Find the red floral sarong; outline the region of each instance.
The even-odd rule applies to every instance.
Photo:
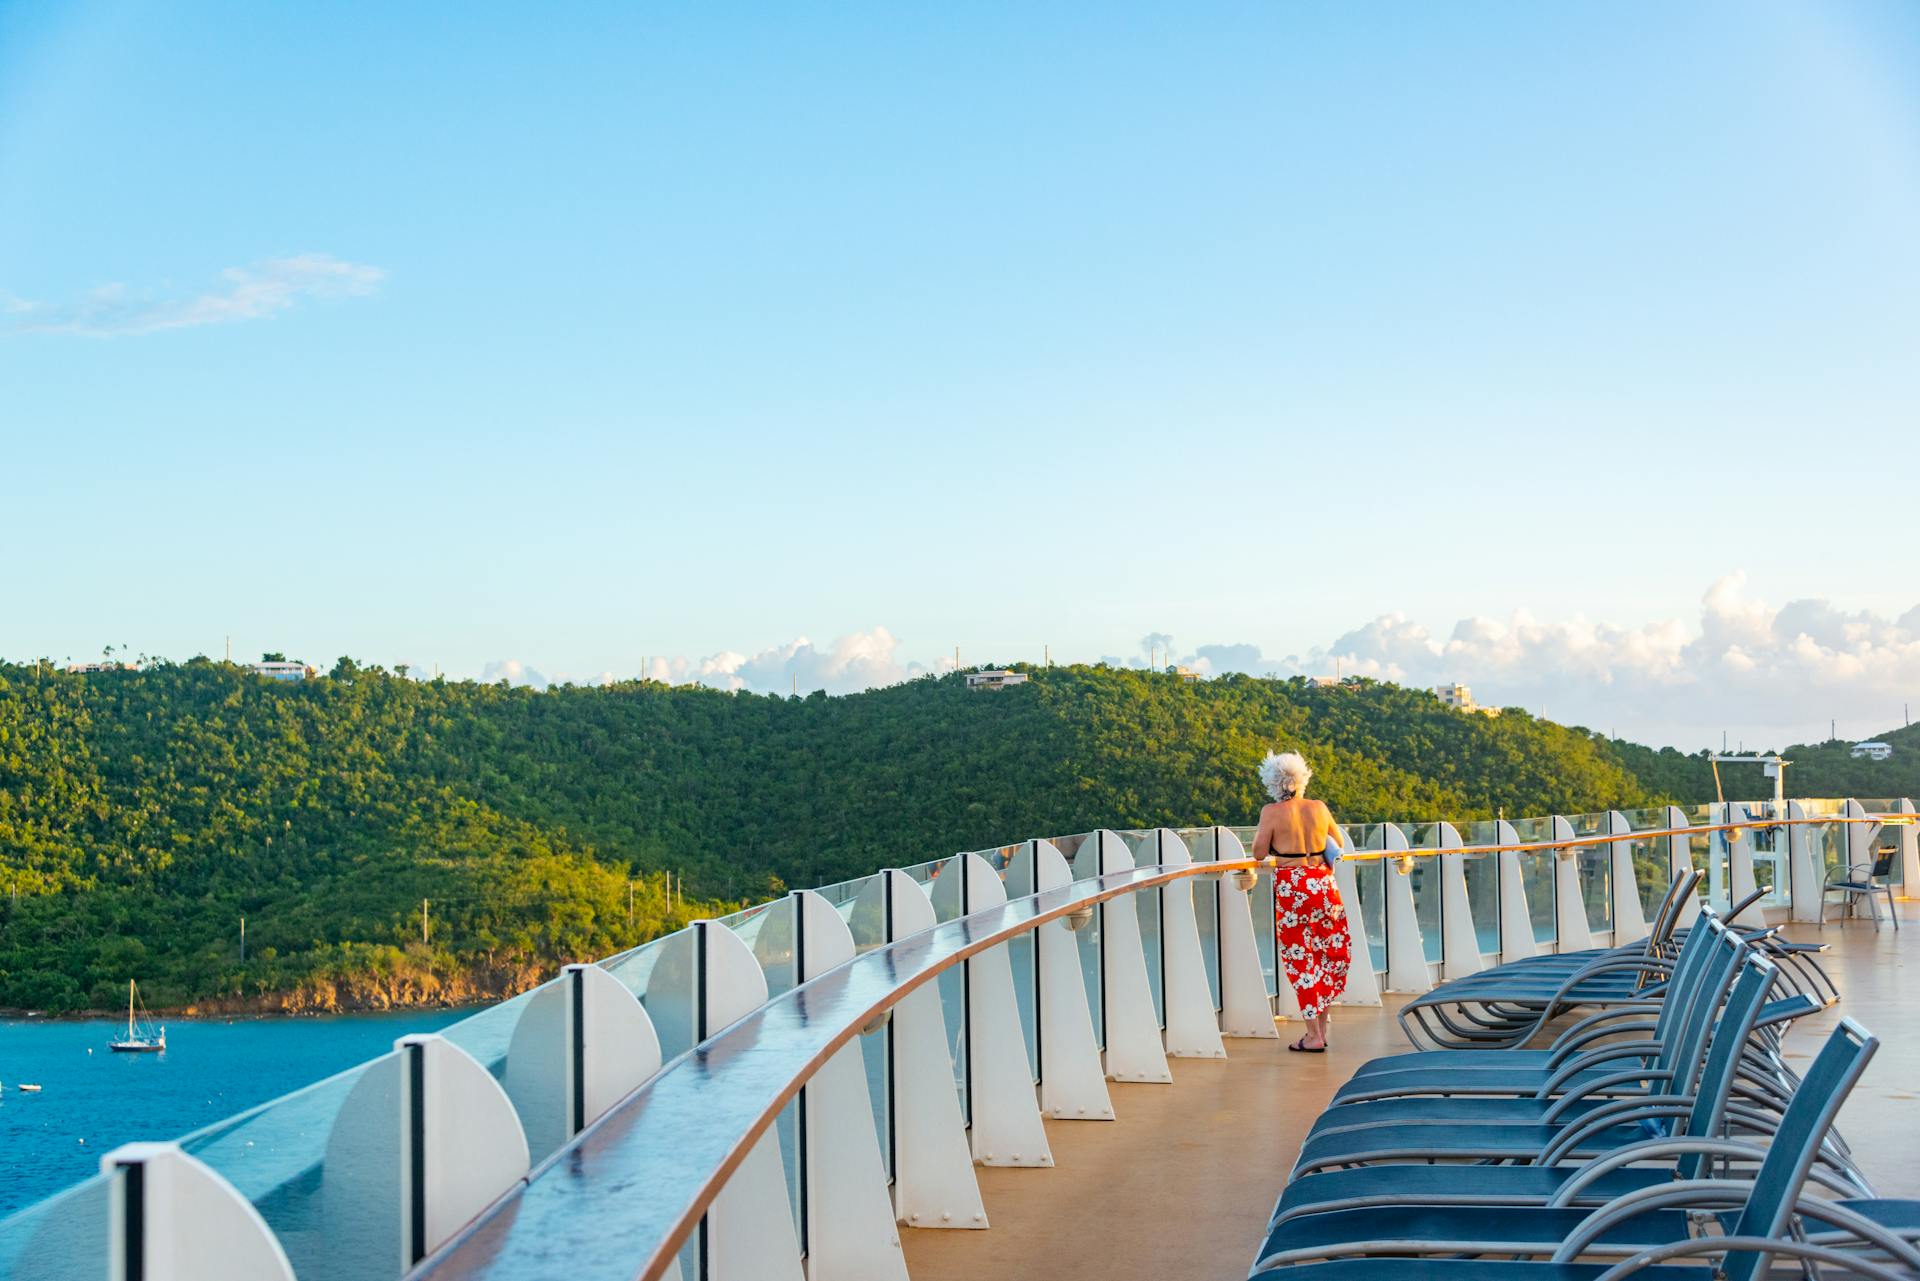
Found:
[[[1287,977],[1296,994],[1303,1017],[1320,1017],[1345,989],[1350,962],[1350,936],[1332,867],[1300,864],[1278,868],[1274,879],[1277,952]]]

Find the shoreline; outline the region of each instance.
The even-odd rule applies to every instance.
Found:
[[[316,1019],[383,1014],[400,1015],[423,1012],[483,1008],[510,997],[482,997],[477,999],[453,1001],[426,1001],[377,1005],[355,1005],[332,1008],[295,1007],[262,1003],[228,1006],[211,1003],[146,1011],[147,1017],[154,1021],[169,1019],[200,1021],[251,1019],[268,1020]],[[125,1020],[125,1010],[87,1010],[54,1012],[15,1008],[0,1008],[0,1021],[20,1022],[69,1023],[96,1021],[120,1022]]]

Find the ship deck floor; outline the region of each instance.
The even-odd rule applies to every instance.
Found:
[[[1026,1281],[1147,1281],[1243,1278],[1306,1129],[1336,1089],[1364,1059],[1409,1048],[1393,1015],[1404,998],[1388,996],[1385,1009],[1336,1007],[1328,1054],[1287,1053],[1284,1040],[1232,1040],[1222,1060],[1172,1060],[1173,1086],[1109,1083],[1118,1121],[1048,1123],[1054,1169],[979,1168],[989,1230],[903,1229],[907,1262],[914,1281]],[[1920,976],[1920,903],[1901,902],[1906,929],[1875,932],[1868,921],[1789,927],[1787,937],[1832,943],[1824,962],[1844,997],[1838,1005],[1801,1021],[1787,1039],[1787,1056],[1808,1058],[1840,1017],[1851,1017],[1882,1038],[1881,1050],[1844,1108],[1839,1125],[1881,1195],[1920,1197],[1920,1151],[1916,1151],[1915,1102],[1920,1100],[1920,992],[1910,980]],[[1282,1025],[1282,1034],[1299,1035],[1296,1023]]]

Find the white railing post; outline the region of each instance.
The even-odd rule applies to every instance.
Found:
[[[1229,872],[1218,881],[1216,899],[1221,999],[1221,1029],[1223,1036],[1258,1039],[1279,1039],[1273,1005],[1266,988],[1254,930],[1273,928],[1270,913],[1265,921],[1254,921],[1250,893],[1234,886]],[[1214,828],[1217,861],[1240,861],[1249,857],[1237,835],[1226,827]]]
[[[1193,895],[1193,878],[1183,878],[1159,887],[1160,903],[1160,947],[1164,1020],[1164,1048],[1173,1057],[1225,1058],[1225,1052],[1206,977]],[[1187,866],[1193,862],[1190,852],[1177,834],[1163,827],[1155,832],[1157,859],[1161,866]]]
[[[92,1271],[82,1266],[96,1252],[107,1257],[107,1267],[96,1275],[103,1281],[138,1277],[143,1281],[294,1281],[293,1269],[280,1243],[252,1204],[219,1174],[172,1143],[139,1142],[116,1147],[101,1158],[100,1171],[108,1177],[105,1206],[88,1197],[73,1208],[89,1216],[105,1208],[105,1221],[48,1223],[16,1262],[15,1277],[81,1277]]]
[[[1901,898],[1911,898],[1920,897],[1920,823],[1908,823],[1898,828],[1900,842]],[[1910,815],[1917,813],[1913,799],[1903,798],[1896,803],[1895,812]]]
[[[1171,1076],[1148,982],[1137,908],[1131,893],[1107,900],[1096,906],[1102,998],[1106,1074],[1113,1080],[1170,1084]],[[1133,857],[1117,834],[1101,828],[1080,849],[1074,871],[1085,879],[1133,869]]]
[[[1725,833],[1728,858],[1725,889],[1728,907],[1750,897],[1758,887],[1754,869],[1753,835],[1749,829],[1740,828]],[[1743,804],[1730,802],[1724,805],[1723,821],[1729,823],[1746,823],[1751,817]],[[1758,902],[1730,920],[1735,923],[1756,924],[1763,920],[1763,910]],[[1781,888],[1776,881],[1772,891],[1777,896]],[[1776,876],[1780,872],[1776,861]]]
[[[1649,932],[1637,885],[1637,874],[1631,840],[1617,840],[1610,845],[1613,936],[1613,945],[1618,946],[1646,938]],[[1625,815],[1618,811],[1608,811],[1608,829],[1611,836],[1630,836],[1633,829]]]
[[[1441,979],[1446,980],[1481,972],[1484,966],[1466,881],[1464,855],[1442,853],[1438,859],[1441,874],[1440,893],[1442,946]],[[1439,847],[1444,850],[1461,848],[1463,842],[1454,824],[1442,822],[1439,826]]]
[[[1003,944],[961,963],[965,1053],[970,1145],[974,1160],[982,1165],[1049,1166],[1052,1160],[1031,1077],[1008,952]],[[994,868],[977,854],[959,854],[945,866],[930,893],[938,916],[948,919],[998,907],[1007,901],[1005,888]]]
[[[1432,971],[1426,959],[1409,875],[1402,870],[1403,862],[1389,858],[1384,877],[1384,905],[1387,959],[1386,987],[1388,991],[1419,994],[1432,990]],[[1384,849],[1390,855],[1410,848],[1405,832],[1397,824],[1383,824]]]
[[[1787,829],[1789,834],[1790,920],[1794,922],[1816,922],[1820,920],[1821,887],[1824,874],[1814,859],[1814,844],[1811,827],[1804,823],[1796,823]],[[1803,819],[1808,817],[1803,805],[1797,800],[1788,802],[1788,818]]]
[[[1689,874],[1692,870],[1691,838],[1683,833],[1667,837],[1670,878]],[[1689,892],[1681,906],[1674,928],[1679,929],[1689,928],[1699,916],[1700,900],[1697,889]],[[1668,806],[1665,811],[1664,826],[1670,829],[1688,828],[1692,824],[1685,811],[1676,806]]]
[[[808,1281],[907,1281],[908,1276],[877,1138],[861,1046],[855,1041],[838,1050],[801,1089],[801,1133],[805,1135],[799,1166],[805,1192],[805,1265]],[[847,924],[827,899],[811,891],[795,891],[793,922],[796,979],[804,983],[854,958],[855,944]]]
[[[1036,983],[1037,992],[1035,1017],[1040,1106],[1045,1115],[1056,1119],[1113,1120],[1114,1114],[1092,1025],[1092,1014],[1081,973],[1076,939],[1065,920],[1054,919],[1035,929]],[[1031,884],[1037,892],[1064,887],[1075,878],[1062,852],[1048,840],[1030,841],[1015,857],[1033,859]]]
[[[956,1078],[938,985],[930,981],[896,1003],[886,1030],[894,1148],[894,1198],[896,1219],[911,1226],[934,1228],[984,1228],[988,1226],[956,1091]],[[881,873],[887,943],[936,927],[937,915],[924,889],[904,872],[891,869]]]
[[[1563,847],[1553,851],[1556,919],[1556,950],[1561,953],[1590,950],[1595,944],[1586,912],[1579,870],[1578,848]],[[1569,820],[1558,814],[1551,817],[1552,839],[1557,842],[1574,840],[1575,833]]]
[[[1500,956],[1503,963],[1539,955],[1525,887],[1522,854],[1515,850],[1504,850],[1498,856]],[[1520,844],[1517,831],[1511,823],[1501,818],[1495,825],[1495,845]],[[1531,859],[1538,856],[1529,854],[1524,857]]]

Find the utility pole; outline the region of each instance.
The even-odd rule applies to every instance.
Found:
[[[225,637],[225,661],[231,663],[231,638],[230,634]]]
[[[240,960],[243,965],[246,958],[246,924],[244,914],[239,918],[240,937]]]
[[[954,649],[954,668],[957,673],[960,669],[960,648],[957,644]]]
[[[1044,665],[1049,667],[1051,666],[1050,649],[1050,645],[1043,645],[1043,653]]]
[[[630,878],[627,887],[627,923],[630,929],[633,923],[634,901],[634,883]]]
[[[422,938],[423,944],[429,944],[430,940],[429,907],[429,900],[423,897],[422,916]]]

